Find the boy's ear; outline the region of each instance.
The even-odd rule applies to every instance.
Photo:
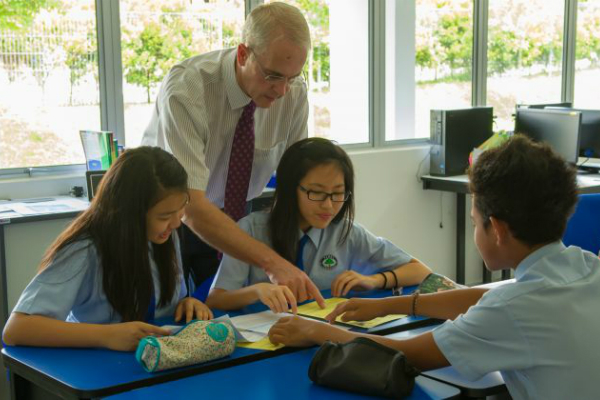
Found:
[[[495,217],[491,216],[490,221],[493,232],[496,238],[496,244],[499,246],[505,245],[512,237],[512,234],[507,223]]]

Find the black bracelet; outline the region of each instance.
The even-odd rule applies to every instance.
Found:
[[[392,274],[393,275],[395,284],[394,283],[393,289],[397,288],[398,286],[398,280],[396,275],[394,271],[390,271]]]
[[[387,285],[387,278],[384,272],[378,272],[378,274],[381,274],[383,276],[384,280],[384,281],[383,285],[381,289],[385,289]]]

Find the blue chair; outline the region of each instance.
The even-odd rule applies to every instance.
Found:
[[[209,291],[213,281],[215,277],[215,275],[208,277],[205,281],[204,281],[195,289],[193,294],[191,296],[203,302],[205,302]]]
[[[579,196],[579,200],[574,213],[569,220],[563,238],[564,245],[573,245],[578,246],[595,254],[599,254],[600,248],[600,194],[583,194]]]

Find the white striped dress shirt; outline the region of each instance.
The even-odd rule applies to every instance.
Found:
[[[174,66],[164,80],[156,102],[151,120],[144,134],[142,145],[159,146],[175,155],[189,174],[189,188],[205,191],[207,198],[220,209],[223,205],[230,151],[236,126],[244,108],[251,100],[238,85],[235,75],[236,48],[210,52],[186,60]],[[285,150],[293,143],[307,137],[308,101],[304,81],[291,86],[285,96],[275,101],[270,108],[257,108],[255,114],[255,152],[247,200],[251,200],[261,194]]]

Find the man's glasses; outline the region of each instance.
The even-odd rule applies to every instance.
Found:
[[[337,192],[331,193],[316,191],[309,190],[300,185],[299,186],[300,190],[306,193],[309,200],[314,201],[324,201],[328,198],[330,198],[332,202],[344,202],[348,200],[351,195],[351,192]]]
[[[256,54],[252,48],[248,48],[253,55],[257,65],[259,68],[260,72],[263,76],[264,80],[270,83],[277,84],[283,82],[287,85],[291,85],[297,82],[300,82],[302,78],[302,74],[292,77],[288,77],[290,78],[284,76],[271,74],[267,74],[261,64],[258,60]]]

